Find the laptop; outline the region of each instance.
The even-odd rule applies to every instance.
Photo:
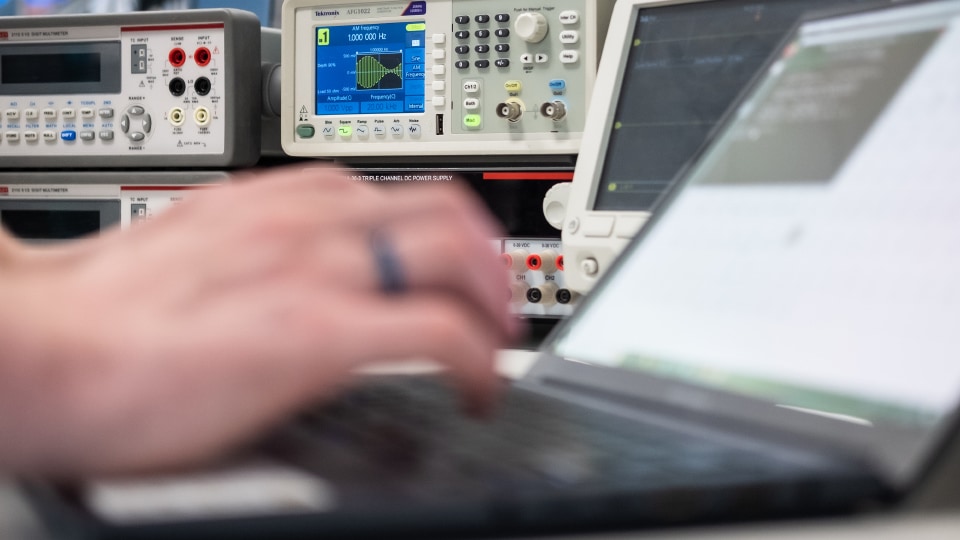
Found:
[[[960,279],[960,151],[960,66],[960,0],[941,0],[810,19],[799,25],[691,164],[681,181],[575,314],[549,335],[533,368],[506,391],[498,413],[486,422],[460,417],[454,396],[442,382],[416,377],[379,377],[326,407],[308,410],[267,437],[247,462],[176,477],[95,482],[73,487],[37,487],[39,505],[53,531],[88,538],[262,538],[491,536],[838,514],[899,505],[922,485],[945,445],[957,438],[957,407],[960,396]]]

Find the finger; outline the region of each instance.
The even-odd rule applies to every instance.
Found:
[[[498,384],[494,361],[496,350],[500,343],[497,331],[489,326],[484,319],[459,302],[443,295],[420,294],[405,296],[351,299],[353,308],[364,315],[343,322],[346,326],[337,334],[341,338],[334,351],[356,368],[375,362],[426,359],[434,361],[446,368],[445,372],[459,389],[466,409],[473,413],[484,413],[492,407]],[[323,347],[329,351],[332,344],[326,343]]]
[[[408,290],[435,290],[455,295],[474,306],[507,340],[516,336],[518,323],[509,311],[509,275],[504,269],[489,239],[476,236],[453,225],[425,217],[417,217],[392,224],[389,229],[380,233],[394,250],[401,277]]]

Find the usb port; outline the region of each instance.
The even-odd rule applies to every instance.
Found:
[[[442,114],[436,114],[436,135],[440,136],[444,135],[443,121],[444,115]]]

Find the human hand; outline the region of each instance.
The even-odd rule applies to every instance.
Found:
[[[212,457],[248,439],[303,406],[334,394],[366,363],[427,357],[445,366],[473,410],[488,405],[497,380],[492,366],[495,350],[519,334],[519,324],[507,311],[508,277],[489,242],[501,233],[480,203],[463,190],[451,185],[409,186],[384,189],[351,181],[335,168],[265,172],[195,194],[158,217],[124,232],[112,231],[54,249],[29,250],[5,274],[4,304],[17,307],[16,318],[0,312],[5,353],[0,352],[0,437],[0,461],[22,470],[72,474],[127,471],[181,464]],[[403,291],[384,293],[371,238],[382,238],[399,265]]]

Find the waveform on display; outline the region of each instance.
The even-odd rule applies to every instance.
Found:
[[[399,51],[389,53],[357,53],[357,89],[401,89],[403,85],[403,54]]]

